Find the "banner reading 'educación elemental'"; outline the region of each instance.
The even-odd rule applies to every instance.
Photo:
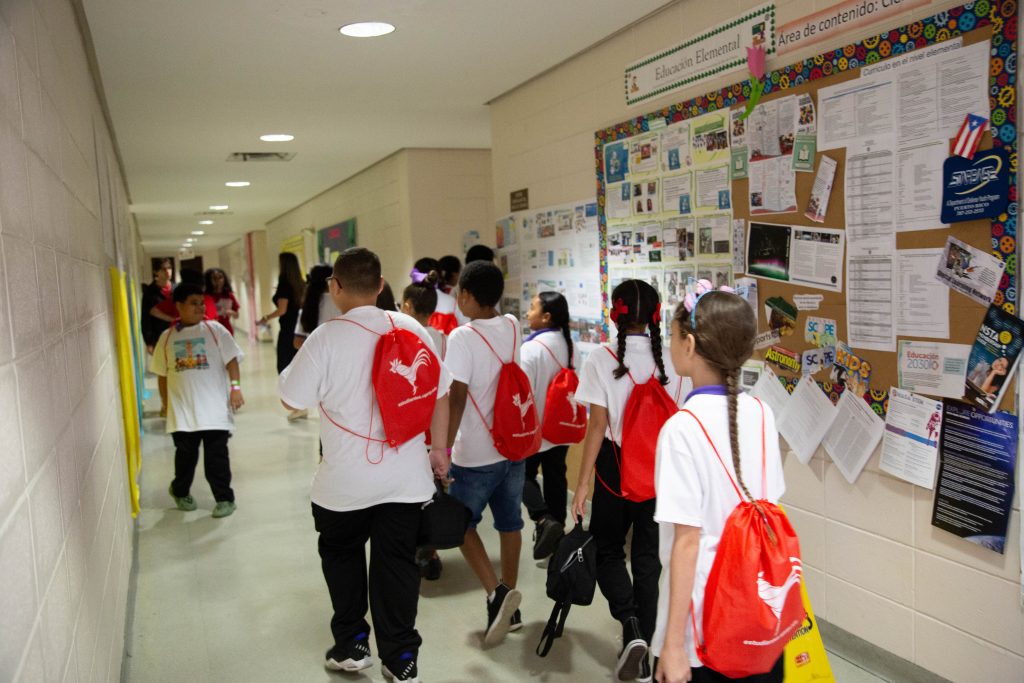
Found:
[[[775,53],[775,4],[765,4],[749,11],[741,16],[713,28],[679,45],[644,58],[625,68],[625,92],[627,105],[640,103],[709,78],[745,68],[747,61],[747,47],[762,46],[769,55]]]

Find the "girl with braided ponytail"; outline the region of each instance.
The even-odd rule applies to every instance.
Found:
[[[701,664],[694,643],[694,624],[702,624],[705,588],[727,519],[739,502],[730,477],[734,478],[746,499],[756,505],[763,499],[775,504],[785,491],[777,431],[771,410],[739,389],[739,368],[752,355],[756,326],[753,311],[747,302],[727,288],[713,290],[710,282],[701,281],[677,308],[672,323],[671,362],[678,373],[692,379],[693,387],[682,410],[668,421],[659,435],[656,465],[657,508],[654,516],[660,526],[661,563],[669,570],[663,573],[653,649],[658,658],[656,678],[661,682],[744,680],[766,683],[784,680],[781,656],[770,671],[743,679],[731,679]],[[708,636],[698,632],[701,642]]]
[[[575,518],[583,518],[592,482],[594,478],[590,528],[597,548],[597,579],[613,617],[623,624],[623,641],[615,667],[615,680],[652,680],[648,648],[655,624],[661,566],[658,555],[658,527],[654,519],[654,439],[666,418],[678,409],[678,401],[684,394],[681,380],[662,359],[661,302],[656,290],[646,282],[637,279],[621,282],[611,293],[611,319],[617,331],[616,343],[591,351],[583,365],[575,400],[589,404],[590,413],[579,477],[571,508]],[[634,403],[640,396],[657,394],[658,404],[643,403],[643,412],[659,415],[661,421],[641,427],[629,419],[639,405]],[[635,474],[639,463],[640,475],[650,481],[648,494],[630,491],[631,473]],[[626,563],[626,538],[632,529],[629,572]]]

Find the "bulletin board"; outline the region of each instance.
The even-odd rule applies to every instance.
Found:
[[[820,117],[819,90],[859,77],[861,67],[961,36],[964,46],[990,40],[989,75],[990,132],[986,132],[979,149],[1005,148],[1010,160],[1009,206],[997,219],[954,223],[949,228],[896,233],[896,249],[943,248],[949,234],[1004,261],[1005,270],[992,303],[1015,315],[1017,304],[1016,264],[1017,160],[1016,99],[1017,8],[1016,0],[979,0],[765,74],[764,103],[787,95],[811,94]],[[745,81],[595,132],[595,152],[604,318],[607,322],[609,290],[607,188],[604,146],[718,110],[744,106],[750,93],[751,81]],[[847,283],[844,271],[840,293],[758,278],[759,333],[768,330],[762,304],[768,299],[779,295],[789,301],[799,294],[823,295],[817,311],[800,311],[797,323],[801,330],[779,343],[794,352],[809,348],[801,329],[806,315],[835,319],[838,339],[849,339],[846,297]],[[796,211],[755,217],[755,222],[845,230],[844,180],[846,149],[840,148],[816,153],[815,171],[825,155],[838,162],[830,199],[823,222],[816,223],[804,216],[816,173],[796,173]],[[952,290],[949,294],[949,337],[940,342],[972,345],[987,308]],[[872,363],[870,391],[865,398],[879,416],[886,414],[889,386],[898,386],[896,352],[862,351],[857,354]],[[747,203],[748,179],[731,179],[733,218],[749,222],[751,217]],[[814,375],[834,403],[838,398],[824,371]],[[1003,407],[1012,406],[1012,392],[1007,392]],[[799,378],[799,374],[788,378],[790,391]],[[755,358],[763,358],[763,349],[755,352]],[[900,334],[898,339],[917,339]],[[733,269],[736,278],[745,274]]]

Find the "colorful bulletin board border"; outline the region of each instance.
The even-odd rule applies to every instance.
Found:
[[[1010,159],[1010,199],[1007,211],[991,222],[992,253],[1007,264],[993,303],[1016,315],[1018,300],[1016,268],[1017,196],[1017,175],[1016,78],[1018,33],[1017,0],[977,0],[796,63],[779,68],[765,75],[765,95],[850,70],[916,49],[945,41],[981,27],[991,26],[989,85],[992,135],[994,147],[1007,149]],[[608,294],[607,226],[603,144],[638,135],[659,127],[746,102],[750,93],[751,83],[747,80],[600,130],[595,132],[595,154],[603,312],[604,316],[603,338],[607,340]],[[883,410],[885,400],[882,396],[869,402],[879,411]]]

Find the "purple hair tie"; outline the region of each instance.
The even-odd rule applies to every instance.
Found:
[[[421,284],[429,277],[429,273],[423,273],[419,271],[414,267],[410,272],[411,281],[415,284]],[[439,283],[435,282],[433,285],[436,289]]]

